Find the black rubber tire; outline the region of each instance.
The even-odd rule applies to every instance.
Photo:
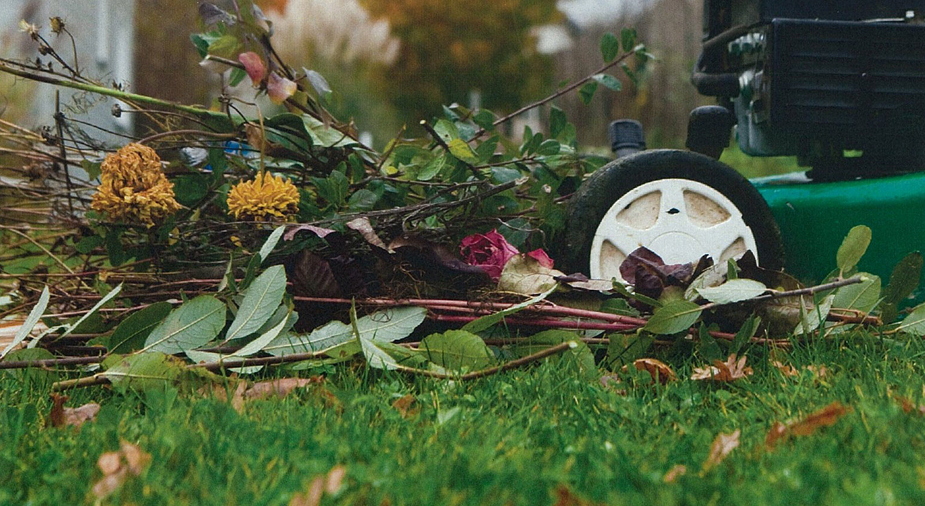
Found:
[[[749,181],[736,171],[719,161],[697,153],[677,150],[652,150],[642,152],[613,161],[592,174],[580,187],[569,201],[567,225],[559,256],[564,259],[569,271],[589,274],[590,253],[593,239],[599,224],[612,205],[626,193],[643,184],[662,179],[688,179],[711,187],[724,195],[741,213],[746,226],[750,228],[754,236],[761,267],[776,270],[783,269],[783,249],[778,226],[765,200]]]

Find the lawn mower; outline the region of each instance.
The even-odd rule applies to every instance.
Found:
[[[596,279],[620,278],[619,265],[635,249],[643,245],[670,263],[692,262],[707,253],[718,263],[752,251],[761,267],[785,270],[807,282],[819,282],[831,272],[839,245],[852,226],[864,224],[872,229],[873,239],[860,269],[887,279],[897,261],[912,251],[925,250],[925,86],[925,0],[858,0],[822,1],[780,0],[705,0],[702,50],[690,79],[701,94],[717,98],[717,104],[696,108],[690,116],[685,150],[646,150],[640,123],[623,119],[610,124],[612,147],[618,158],[588,178],[572,198],[565,244],[578,268]],[[749,156],[795,156],[808,171],[748,180],[719,160],[733,130],[740,149]],[[925,292],[921,289],[912,297],[923,300]]]

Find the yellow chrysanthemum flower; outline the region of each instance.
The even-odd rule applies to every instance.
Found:
[[[110,220],[144,224],[148,227],[154,226],[156,222],[173,213],[181,208],[174,195],[172,183],[168,181],[161,168],[161,160],[152,148],[135,143],[130,143],[114,153],[107,155],[101,166],[101,183],[93,197],[91,208],[107,215]]]
[[[291,219],[298,209],[299,193],[295,186],[291,181],[280,176],[275,177],[267,172],[260,172],[253,181],[241,181],[230,189],[227,200],[228,211],[236,220],[247,219],[258,221],[275,218],[285,220]]]

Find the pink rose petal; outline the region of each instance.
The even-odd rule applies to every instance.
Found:
[[[268,96],[274,103],[281,104],[296,92],[297,88],[296,83],[284,77],[281,77],[275,73],[270,73],[267,88]]]
[[[531,258],[535,260],[542,266],[549,269],[553,269],[554,262],[543,249],[537,249],[526,253],[526,256]]]
[[[238,59],[244,66],[245,70],[256,88],[266,75],[266,68],[260,56],[253,52],[247,52],[239,54]]]

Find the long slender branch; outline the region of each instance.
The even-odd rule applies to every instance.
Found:
[[[554,100],[559,97],[572,91],[589,81],[596,75],[606,71],[624,61],[635,53],[626,52],[614,61],[605,64],[592,73],[570,85],[540,100],[527,105],[494,121],[492,126],[498,126],[527,111],[543,105]],[[485,133],[485,129],[481,128],[473,135],[472,139],[475,139]]]
[[[0,71],[23,78],[58,86],[94,93],[119,99],[184,112],[200,119],[212,122],[212,125],[219,124],[230,130],[228,117],[221,113],[217,112],[158,99],[143,95],[127,92],[97,85],[80,82],[54,76],[40,74],[10,65],[11,61],[0,59]]]

